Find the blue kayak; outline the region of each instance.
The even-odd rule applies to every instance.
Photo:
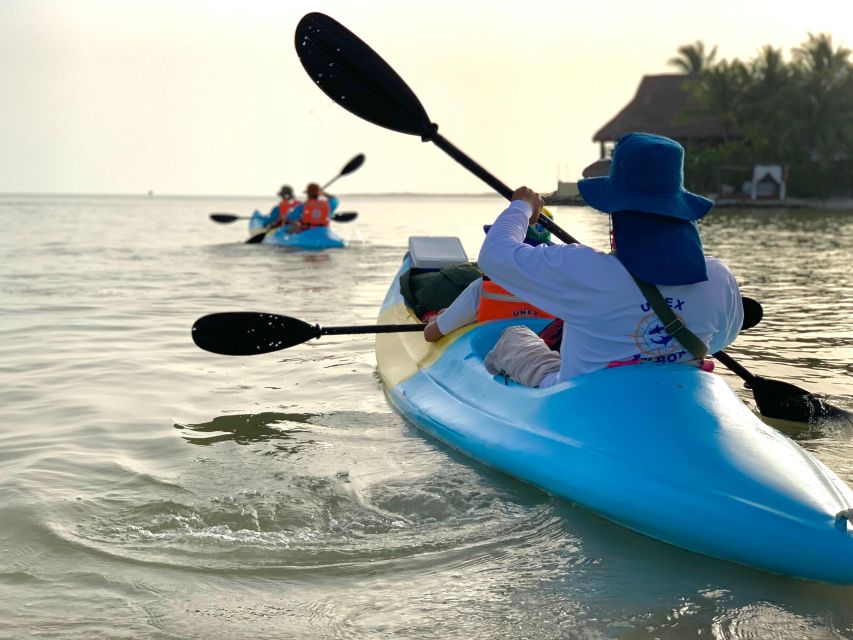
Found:
[[[602,370],[544,389],[528,388],[488,373],[482,361],[504,328],[519,321],[504,320],[468,325],[430,345],[419,332],[377,334],[376,347],[377,366],[392,404],[417,427],[477,461],[582,506],[632,530],[688,550],[791,577],[842,584],[853,584],[853,490],[828,468],[800,446],[760,420],[719,376],[686,365],[646,364]],[[420,322],[402,298],[396,277],[380,310],[379,324]],[[524,323],[538,331],[548,321],[532,320]],[[409,253],[403,260],[400,275],[410,267]]]
[[[264,237],[263,243],[287,247],[315,250],[334,248],[341,248],[346,246],[345,240],[330,228],[331,227],[314,227],[298,233],[287,233],[284,228],[280,227],[269,233]],[[249,234],[252,236],[265,230],[268,224],[268,218],[256,210],[249,221]]]

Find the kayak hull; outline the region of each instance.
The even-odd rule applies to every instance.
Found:
[[[346,243],[344,239],[328,227],[314,227],[295,234],[287,233],[282,226],[264,236],[263,243],[280,246],[311,250],[317,250],[346,247]],[[267,225],[266,216],[255,210],[249,222],[249,232],[250,236],[254,235],[263,231]]]
[[[419,333],[378,334],[376,343],[377,363],[391,403],[419,428],[478,461],[587,508],[632,530],[686,549],[787,576],[844,584],[853,583],[853,528],[837,514],[853,506],[853,490],[807,451],[757,418],[720,377],[684,365],[639,365],[594,372],[546,389],[530,389],[487,373],[482,360],[510,321],[494,321],[462,328],[430,346]],[[413,312],[405,306],[395,280],[380,311],[379,323],[417,322]],[[534,330],[544,326],[545,320],[527,322]]]

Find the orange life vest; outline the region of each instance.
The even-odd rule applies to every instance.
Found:
[[[299,201],[294,199],[282,199],[278,206],[278,217],[270,221],[273,228],[285,224],[288,213],[299,204]]]
[[[328,201],[324,200],[309,199],[303,203],[303,208],[301,221],[303,228],[318,227],[324,227],[329,225],[330,209]]]
[[[489,320],[525,318],[552,318],[556,317],[530,304],[523,301],[484,276],[483,283],[483,289],[478,310],[477,321],[482,322]]]
[[[283,199],[279,205],[279,215],[281,219],[284,219],[289,212],[299,204],[299,200],[293,199]]]

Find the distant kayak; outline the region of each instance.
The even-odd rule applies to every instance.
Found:
[[[420,333],[378,333],[375,348],[379,371],[391,403],[417,427],[479,462],[580,505],[620,525],[675,546],[782,575],[832,583],[853,584],[853,489],[797,443],[760,421],[720,376],[685,365],[647,364],[614,368],[587,374],[545,389],[528,388],[487,372],[483,360],[504,327],[520,323],[504,319],[462,327],[436,343],[427,343]],[[379,324],[420,323],[399,292],[399,278],[412,264],[407,253],[380,309]],[[546,320],[531,320],[524,323],[538,331]]]
[[[326,225],[326,227],[314,227],[295,234],[287,233],[282,226],[266,234],[263,243],[289,247],[313,250],[318,250],[330,248],[341,248],[346,246],[345,240]],[[249,222],[249,235],[253,236],[263,231],[267,226],[267,217],[255,210]]]

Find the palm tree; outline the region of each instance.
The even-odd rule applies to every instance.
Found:
[[[808,40],[799,47],[793,49],[794,63],[807,72],[816,75],[828,74],[833,75],[840,73],[849,72],[849,58],[851,54],[851,50],[841,47],[834,51],[830,34],[821,34],[815,35],[808,33]]]
[[[698,107],[688,108],[682,115],[687,119],[710,117],[722,124],[724,142],[728,142],[734,133],[738,133],[743,119],[742,115],[744,97],[750,77],[747,67],[738,60],[730,62],[724,60],[712,67],[707,68],[697,77],[689,82],[688,87],[696,100]]]
[[[779,156],[778,145],[779,132],[787,127],[787,105],[790,101],[791,81],[792,71],[784,61],[782,51],[766,44],[747,66],[749,76],[742,102],[742,115],[743,133],[756,153],[760,155]]]
[[[791,167],[791,186],[804,195],[827,195],[834,190],[852,189],[853,158],[853,53],[850,49],[833,46],[830,35],[809,33],[808,38],[800,47],[793,49],[791,63],[785,63],[781,50],[765,45],[753,60],[743,63],[738,60],[714,62],[717,47],[706,53],[702,41],[679,47],[679,55],[668,62],[685,72],[684,86],[693,96],[692,104],[677,117],[682,120],[711,117],[723,126],[723,143],[694,153],[691,179],[707,180],[721,164],[749,164],[761,159],[781,161]]]
[[[717,51],[717,46],[714,46],[712,50],[706,54],[704,43],[698,39],[695,43],[682,45],[677,50],[679,55],[670,59],[668,63],[688,75],[696,75],[700,74],[713,66],[714,61]]]
[[[769,45],[765,45],[761,50],[758,57],[751,63],[751,69],[757,81],[762,85],[767,93],[775,93],[786,82],[790,75],[790,73],[783,59],[783,55],[781,49],[776,49]]]
[[[793,98],[789,103],[791,126],[783,138],[805,156],[825,167],[841,156],[849,156],[853,140],[853,65],[850,61],[851,50],[841,47],[834,50],[830,34],[809,34],[808,40],[793,50],[793,65],[796,88]]]

